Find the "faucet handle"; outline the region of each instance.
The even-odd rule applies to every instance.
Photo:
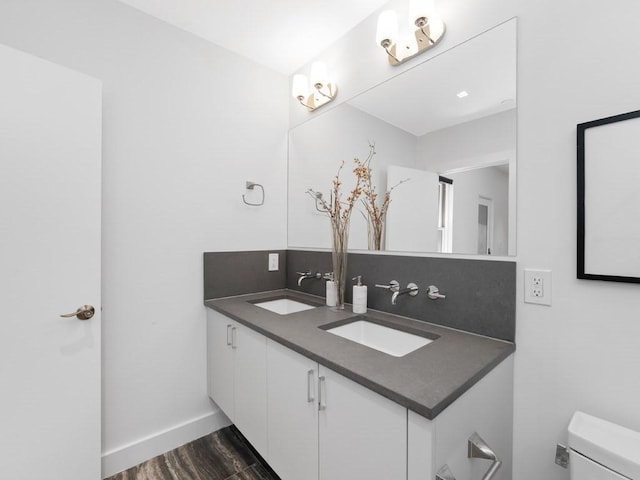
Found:
[[[399,291],[400,286],[399,282],[395,280],[391,280],[388,285],[385,285],[375,284],[375,287],[387,289],[394,293]]]
[[[446,298],[446,295],[440,294],[439,291],[438,287],[434,286],[435,285],[430,285],[427,290],[427,297],[433,300]]]
[[[311,275],[312,273],[311,271],[303,272],[297,271],[299,272],[295,272],[299,275]]]

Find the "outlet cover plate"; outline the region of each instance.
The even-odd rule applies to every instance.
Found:
[[[269,253],[268,258],[268,271],[278,271],[279,269],[279,254],[277,253]]]
[[[552,279],[551,270],[541,269],[524,269],[524,302],[550,306],[552,298]]]

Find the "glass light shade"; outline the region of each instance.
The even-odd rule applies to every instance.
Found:
[[[380,46],[385,41],[390,41],[391,44],[396,42],[398,34],[398,20],[397,13],[392,10],[385,10],[380,15],[378,19],[376,38],[377,45]]]
[[[307,78],[304,74],[295,74],[293,78],[292,85],[292,96],[297,99],[300,97],[306,97],[309,92],[309,88]]]
[[[420,18],[430,19],[430,17],[434,15],[435,11],[434,0],[410,0],[409,7],[409,22],[411,26],[415,28],[415,21]]]
[[[328,77],[326,65],[322,62],[317,61],[312,64],[310,76],[311,85],[315,86],[319,84],[322,85],[326,85],[328,81]]]

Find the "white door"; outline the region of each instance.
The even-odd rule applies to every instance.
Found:
[[[477,254],[491,254],[493,249],[493,203],[492,199],[480,196],[478,202],[478,228],[477,232],[478,240]]]
[[[0,294],[2,308],[0,315],[0,427],[1,477],[14,480],[41,480],[47,478],[71,480],[98,480],[101,475],[100,279],[101,121],[101,84],[96,80],[18,51],[0,45]],[[74,312],[86,303],[95,306],[95,314],[91,319],[63,318],[59,315]]]
[[[393,190],[386,221],[386,249],[393,251],[422,251],[433,252],[437,251],[438,243],[438,207],[439,175],[428,171],[396,166],[389,166],[387,170],[387,190],[406,178],[410,180]]]

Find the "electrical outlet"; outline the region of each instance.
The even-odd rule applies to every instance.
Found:
[[[544,297],[544,280],[542,276],[538,273],[533,273],[531,279],[531,297],[542,298]]]
[[[268,258],[268,271],[278,271],[279,269],[279,254],[277,253],[269,253]]]
[[[524,301],[527,303],[531,303],[543,305],[551,305],[551,270],[543,270],[525,269],[525,277],[524,286],[525,290]]]

